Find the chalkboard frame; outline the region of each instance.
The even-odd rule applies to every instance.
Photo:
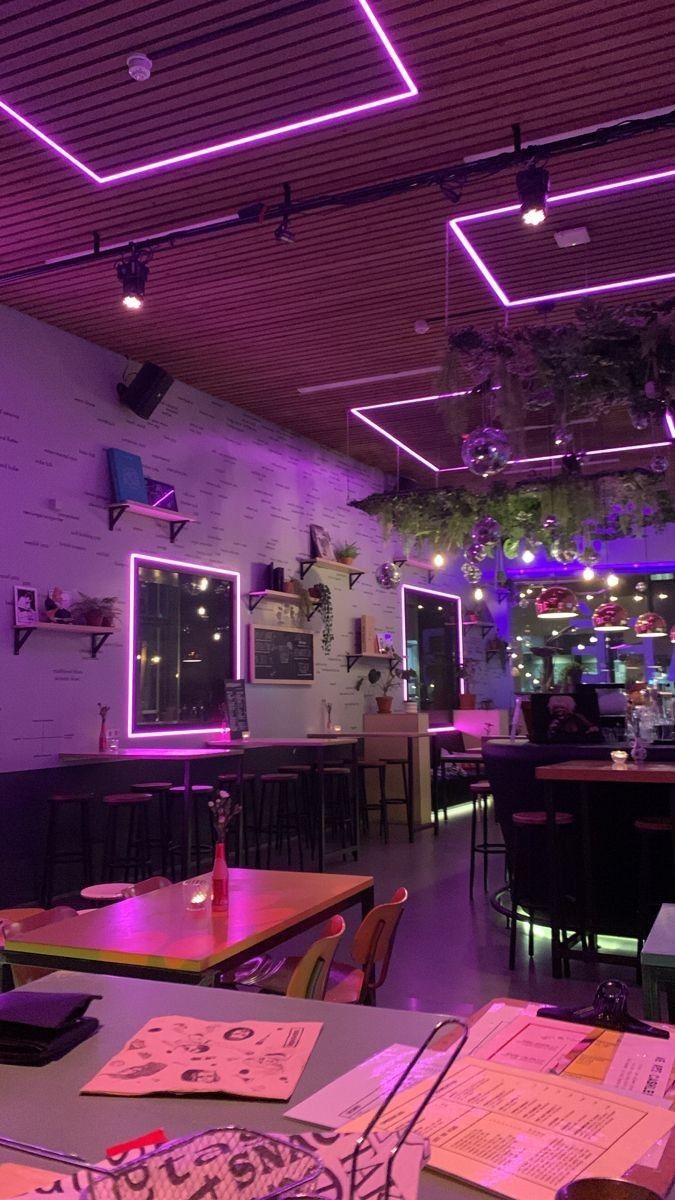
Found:
[[[265,625],[249,624],[249,682],[277,686],[311,686],[316,677],[316,668],[315,643],[316,634],[310,630],[300,629],[296,627],[279,625]],[[271,632],[283,632],[312,638],[312,673],[311,678],[301,679],[288,679],[261,677],[257,677],[255,662],[256,636],[257,631]]]

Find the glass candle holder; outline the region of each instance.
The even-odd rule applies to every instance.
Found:
[[[610,755],[613,765],[618,766],[623,766],[626,764],[628,757],[628,753],[623,750],[613,750]]]
[[[198,912],[204,911],[207,907],[211,898],[211,884],[210,877],[198,877],[191,879],[185,880],[182,885],[185,908],[189,911]]]

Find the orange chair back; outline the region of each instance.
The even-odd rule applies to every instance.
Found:
[[[166,877],[160,876],[154,876],[130,885],[122,891],[121,898],[125,899],[146,894],[166,887],[171,886],[172,881]]]
[[[327,923],[323,936],[313,944],[297,964],[289,980],[285,993],[287,997],[324,1000],[330,970],[338,944],[346,929],[345,920],[337,914]]]
[[[359,1003],[371,1003],[374,999],[374,993],[386,980],[396,933],[408,895],[407,889],[401,886],[394,894],[390,902],[375,906],[364,918],[355,935],[351,950],[353,960],[363,970],[363,982]]]
[[[4,940],[11,940],[31,930],[78,915],[76,910],[67,906],[58,906],[51,909],[38,912],[32,915],[5,925],[3,932]],[[51,973],[49,969],[25,966],[12,965],[11,970],[14,986],[19,987],[44,977]]]

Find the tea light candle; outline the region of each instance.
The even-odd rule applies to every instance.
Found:
[[[342,729],[342,726],[338,724],[333,724],[331,727],[331,731],[335,733],[340,733]]]
[[[627,752],[622,750],[613,750],[610,755],[612,762],[615,766],[623,766],[627,763],[628,756]]]
[[[210,886],[207,880],[202,878],[183,881],[183,887],[187,911],[202,912],[206,907],[207,903],[210,899]]]

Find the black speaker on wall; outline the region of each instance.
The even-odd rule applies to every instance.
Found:
[[[145,362],[132,382],[128,386],[120,382],[117,386],[117,391],[123,403],[130,407],[140,418],[149,419],[163,398],[173,382],[173,378],[161,368],[150,362]]]

